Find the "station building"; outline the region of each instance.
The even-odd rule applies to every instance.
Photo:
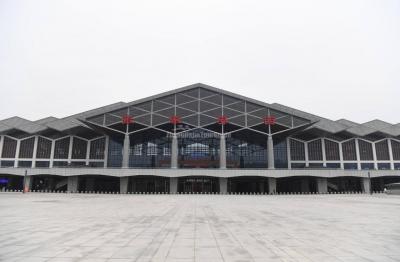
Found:
[[[344,119],[334,121],[275,103],[270,104],[202,84],[195,84],[128,103],[120,102],[63,118],[49,117],[35,121],[30,121],[20,117],[14,117],[0,121],[0,189],[17,190],[43,190],[76,192],[169,193],[252,193],[272,194],[288,192],[304,192],[381,191],[387,183],[400,182],[400,126],[376,120],[360,124]]]

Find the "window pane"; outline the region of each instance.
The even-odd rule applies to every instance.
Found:
[[[325,146],[326,156],[326,160],[340,160],[339,144],[330,140],[325,140]]]
[[[373,160],[373,157],[372,144],[363,140],[359,140],[359,144],[360,158],[362,160]]]
[[[101,138],[91,141],[90,146],[90,159],[104,159],[105,143],[106,139],[104,138],[105,137]]]
[[[17,144],[17,140],[12,139],[8,137],[4,137],[4,141],[2,153],[2,158],[15,158]]]
[[[20,143],[19,157],[22,158],[32,158],[33,154],[34,143],[35,139],[36,138],[32,137],[31,138],[23,140]]]
[[[378,160],[389,160],[390,156],[389,158],[388,141],[386,140],[384,140],[375,144],[377,159]]]
[[[399,142],[392,140],[391,140],[393,155],[393,159],[396,160],[400,160],[400,142]]]
[[[70,138],[69,137],[59,140],[55,141],[55,147],[54,158],[57,159],[68,159],[69,147],[70,142]]]
[[[86,159],[87,143],[87,141],[74,137],[73,139],[72,158],[73,159]]]
[[[354,139],[343,143],[342,144],[343,156],[343,160],[357,160],[356,146],[355,141]]]
[[[322,153],[322,145],[321,140],[314,140],[316,141],[309,142],[308,145],[308,152],[309,160],[313,161],[314,160],[323,160]]]
[[[296,140],[290,139],[290,148],[291,160],[296,161],[301,160],[305,160],[305,150],[304,143]]]
[[[39,137],[38,140],[37,152],[36,157],[38,158],[42,158],[49,159],[51,154],[51,149],[52,141],[44,138],[43,137]]]

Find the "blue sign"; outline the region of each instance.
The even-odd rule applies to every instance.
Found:
[[[7,184],[8,183],[8,179],[4,178],[1,178],[0,180],[0,184]]]

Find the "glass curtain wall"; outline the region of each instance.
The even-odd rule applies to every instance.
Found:
[[[199,129],[195,129],[181,134],[178,137],[179,155],[178,159],[178,163],[179,167],[184,168],[219,168],[219,148],[220,140],[219,135],[215,134],[215,133]]]

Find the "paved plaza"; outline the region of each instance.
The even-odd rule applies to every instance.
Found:
[[[282,195],[278,196],[236,195],[98,195],[92,194],[0,193],[0,261],[58,261],[62,262],[83,261],[101,262],[106,261],[120,262],[135,261],[203,261],[207,262],[230,261],[400,261],[400,196],[375,195]]]

